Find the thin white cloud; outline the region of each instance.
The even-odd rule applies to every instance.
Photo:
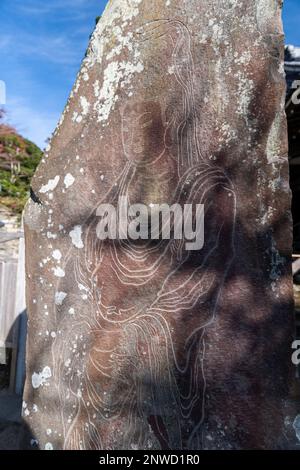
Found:
[[[43,111],[31,108],[24,99],[16,97],[9,100],[6,107],[8,111],[8,122],[17,129],[20,134],[34,142],[42,148],[44,148],[46,139],[51,136],[57,124],[60,112],[50,112],[47,110]]]
[[[61,64],[65,66],[78,64],[78,51],[76,47],[77,41],[71,39],[66,36],[55,36],[45,35],[37,38],[35,34],[30,34],[26,33],[20,39],[17,54],[22,56],[27,55],[37,58],[42,58],[53,63]]]
[[[62,65],[66,67],[78,64],[78,50],[83,49],[83,43],[82,36],[89,36],[81,32],[79,36],[70,34],[53,35],[44,33],[42,36],[38,36],[34,33],[30,33],[22,31],[17,31],[14,39],[10,36],[0,32],[0,50],[4,51],[10,57],[19,57],[23,58],[28,55],[31,58],[36,58],[46,60],[51,63]]]
[[[81,19],[83,14],[85,17],[86,8],[88,3],[95,4],[95,0],[52,0],[51,2],[45,3],[41,2],[41,0],[30,0],[26,2],[22,0],[16,0],[14,8],[20,12],[26,15],[47,15],[55,13],[57,15],[62,15],[64,19],[68,18],[77,19]],[[60,16],[55,16],[56,21],[61,19]]]
[[[61,101],[62,92],[57,97],[57,102],[50,75],[44,78],[43,70],[49,70],[49,74],[55,74],[53,82],[58,87],[58,77],[62,77],[60,91],[65,87],[69,87],[78,67],[88,41],[88,37],[93,25],[92,10],[95,16],[102,11],[106,2],[102,0],[51,0],[47,2],[39,0],[14,0],[5,4],[5,13],[8,21],[3,21],[0,33],[0,53],[4,60],[6,81],[13,77],[8,89],[8,101],[6,107],[9,113],[9,121],[23,135],[36,143],[43,148],[45,144],[45,140],[50,137],[59,119],[61,109],[65,103]],[[44,85],[44,96],[41,91]],[[38,85],[38,93],[34,92]],[[30,23],[37,26],[30,27]]]
[[[34,33],[16,32],[16,36],[13,41],[10,36],[0,34],[0,50],[4,51],[10,57],[21,57],[22,59],[26,56],[37,59],[46,60],[51,63],[63,65],[65,67],[74,65],[78,65],[78,51],[82,50],[82,55],[84,51],[84,46],[88,46],[88,31],[86,30],[77,35],[67,34],[62,35],[44,34],[42,36],[38,36]]]
[[[5,23],[2,26],[0,33],[0,50],[4,50],[9,57],[19,57],[23,58],[29,56],[50,62],[50,63],[62,65],[66,68],[74,65],[78,65],[78,50],[84,52],[84,47],[87,47],[88,37],[92,29],[92,24],[89,30],[86,19],[90,17],[87,3],[99,5],[99,13],[101,10],[101,1],[97,0],[53,0],[47,3],[40,0],[14,0],[13,15],[18,15],[22,17],[28,17],[27,21],[34,15],[47,16],[44,21],[56,23],[56,28],[50,27],[37,31],[24,28],[22,22],[17,22],[7,27]],[[65,22],[64,27],[57,27],[57,22]],[[76,20],[81,20],[80,24],[76,24]]]

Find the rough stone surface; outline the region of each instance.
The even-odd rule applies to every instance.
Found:
[[[291,231],[286,129],[284,106],[283,39],[280,1],[272,0],[111,0],[96,29],[73,90],[51,144],[33,180],[33,190],[41,203],[29,201],[25,213],[27,253],[27,296],[29,315],[27,377],[23,415],[41,449],[210,449],[285,448],[289,431],[296,440],[293,411],[287,420],[286,407],[290,377],[292,332]],[[132,203],[205,203],[205,247],[199,252],[187,252],[175,241],[153,243],[128,241],[102,242],[96,238],[97,210],[100,203],[116,204],[121,195]]]
[[[5,226],[0,229],[0,237],[8,234],[9,235],[17,234],[21,230],[20,226],[21,226],[19,218],[17,216],[13,216],[6,208],[0,205],[0,221],[4,222]],[[15,259],[18,257],[19,245],[19,239],[15,239],[17,240],[8,241],[2,244],[0,239],[0,259],[6,259],[11,258]]]

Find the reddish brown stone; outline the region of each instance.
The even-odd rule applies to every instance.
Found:
[[[212,449],[280,448],[285,445],[285,402],[288,392],[292,335],[291,231],[286,129],[284,110],[283,40],[279,2],[264,0],[195,1],[191,0],[112,0],[99,22],[64,114],[47,153],[34,178],[32,189],[42,203],[29,202],[26,209],[27,293],[29,320],[28,355],[24,415],[41,449]],[[96,236],[98,206],[103,202],[116,205],[120,196],[127,197],[131,204],[186,203],[205,204],[205,244],[202,250],[188,253],[178,241],[135,242],[131,240],[101,241]]]

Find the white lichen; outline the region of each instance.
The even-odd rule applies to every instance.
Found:
[[[60,180],[60,176],[56,175],[55,178],[49,180],[47,184],[42,186],[39,191],[39,192],[44,194],[50,191],[53,191],[57,186]]]
[[[60,261],[62,257],[62,252],[61,254],[60,250],[56,249],[58,250],[54,250],[52,254],[52,256],[56,261]],[[48,262],[48,259],[44,260],[44,261]]]
[[[80,102],[82,110],[82,115],[84,116],[88,115],[90,107],[90,104],[86,98],[87,97],[81,96],[80,98]]]
[[[79,226],[75,226],[71,232],[70,231],[69,235],[71,238],[73,244],[76,248],[80,249],[84,248],[84,245],[82,239],[82,227],[78,225]]]
[[[60,304],[61,306],[63,302],[67,296],[67,293],[63,292],[56,292],[55,297],[55,304],[59,306]]]
[[[43,370],[42,372],[38,373],[34,372],[32,376],[32,385],[34,389],[37,389],[45,384],[49,378],[50,379],[52,377],[52,373],[50,367],[46,366]]]
[[[68,173],[65,177],[64,180],[64,184],[66,188],[67,189],[71,187],[74,183],[75,182],[75,178],[71,175],[73,174]]]
[[[47,232],[47,238],[50,239],[57,239],[57,234],[54,234],[50,232]]]
[[[139,60],[137,63],[121,61],[120,63],[115,61],[108,64],[104,72],[104,77],[102,86],[100,90],[98,99],[94,105],[94,109],[97,113],[97,118],[98,122],[108,121],[110,113],[118,99],[119,98],[117,92],[119,86],[124,87],[129,84],[132,78],[135,73],[141,73],[144,69],[143,65]]]
[[[59,278],[61,278],[65,277],[65,272],[62,268],[58,267],[54,268],[53,269],[54,275]]]
[[[109,38],[105,31],[110,31],[115,27],[117,22],[120,21],[122,30],[130,21],[139,14],[139,6],[143,0],[130,0],[130,3],[126,0],[121,0],[118,2],[109,2],[103,14],[101,19],[98,23],[91,40],[87,56],[85,60],[85,67],[92,67],[96,62],[101,63],[103,59],[104,48],[109,43]]]
[[[46,443],[45,447],[46,448],[44,449],[49,451],[53,450],[53,446],[52,443]]]

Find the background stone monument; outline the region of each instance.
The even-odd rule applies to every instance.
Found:
[[[32,433],[31,444],[44,449],[209,449],[282,448],[286,446],[286,402],[291,374],[291,349],[293,329],[292,289],[290,259],[292,242],[288,174],[286,124],[284,105],[283,38],[279,0],[152,0],[111,0],[93,35],[75,85],[52,142],[34,178],[32,197],[26,208],[27,288],[29,323],[27,377],[23,409],[24,418]],[[101,241],[96,237],[99,204],[116,204],[121,196],[133,204],[205,204],[205,243],[202,250],[188,253],[177,240],[136,241],[130,240]]]

